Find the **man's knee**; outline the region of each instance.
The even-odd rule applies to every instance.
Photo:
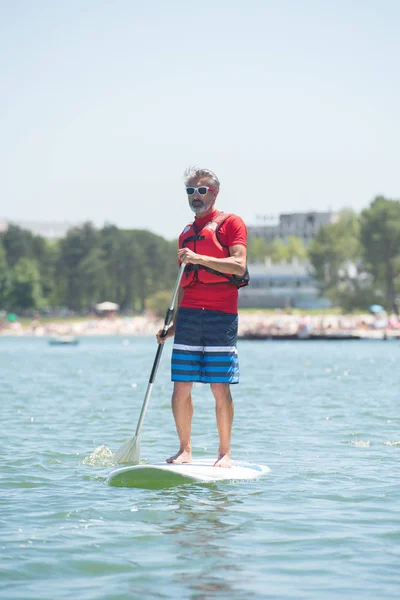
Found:
[[[218,400],[222,401],[231,400],[230,385],[226,383],[211,383],[210,386],[213,394],[216,400],[218,401]]]
[[[193,383],[191,382],[179,382],[175,381],[174,383],[173,394],[176,396],[184,396],[188,394],[190,394]]]

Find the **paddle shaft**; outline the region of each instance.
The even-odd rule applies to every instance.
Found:
[[[144,400],[138,422],[135,435],[136,437],[140,436],[141,429],[151,394],[161,357],[164,345],[164,344],[159,343],[150,376]],[[167,310],[161,335],[161,338],[165,336],[173,319],[174,313],[174,308],[180,284],[186,264],[182,263],[180,267],[169,306]]]

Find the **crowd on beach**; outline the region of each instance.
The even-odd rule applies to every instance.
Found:
[[[296,335],[300,337],[310,335],[318,336],[349,335],[365,338],[370,337],[400,337],[400,319],[396,314],[388,315],[384,313],[375,314],[345,315],[324,314],[314,315],[297,315],[281,313],[266,315],[261,312],[257,313],[245,314],[240,315],[239,330],[241,336],[262,337],[273,336],[278,339],[279,336]]]
[[[43,324],[39,318],[35,318],[30,322],[24,325],[19,321],[8,323],[3,321],[3,326],[0,325],[0,335],[33,336],[39,337],[48,336],[64,336],[71,335],[75,336],[118,335],[147,335],[154,334],[160,327],[161,320],[151,314],[139,316],[124,317],[116,314],[112,314],[105,317],[100,317],[92,316],[80,319],[74,318],[47,320]]]
[[[380,337],[384,334],[389,337],[400,337],[400,319],[395,315],[389,315],[385,313],[353,315],[339,315],[329,314],[325,315],[289,314],[282,311],[267,313],[263,311],[249,312],[239,312],[239,337],[265,337],[271,335],[275,337],[288,335],[325,334],[350,334],[362,337]],[[38,336],[36,337],[71,335],[75,336],[118,335],[154,335],[162,326],[163,320],[151,313],[138,316],[121,316],[116,313],[103,317],[93,316],[81,319],[49,320],[43,322],[37,317],[24,325],[18,320],[12,322],[0,321],[0,335],[19,336]]]

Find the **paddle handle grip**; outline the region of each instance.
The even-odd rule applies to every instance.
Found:
[[[186,263],[181,263],[177,278],[175,284],[172,295],[169,307],[166,316],[164,325],[164,327],[166,323],[168,318],[169,318],[169,323],[171,322],[174,310],[176,299],[180,285],[181,281],[186,265]]]
[[[157,350],[155,358],[151,372],[149,380],[149,384],[153,384],[155,379],[162,353],[164,345],[165,344],[159,344]]]

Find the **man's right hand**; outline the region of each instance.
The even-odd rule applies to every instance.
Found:
[[[163,330],[164,329],[159,330],[156,334],[157,343],[162,344],[169,338],[174,336],[175,332],[175,326],[173,325],[172,324],[170,328],[169,328],[164,336],[162,336]]]

